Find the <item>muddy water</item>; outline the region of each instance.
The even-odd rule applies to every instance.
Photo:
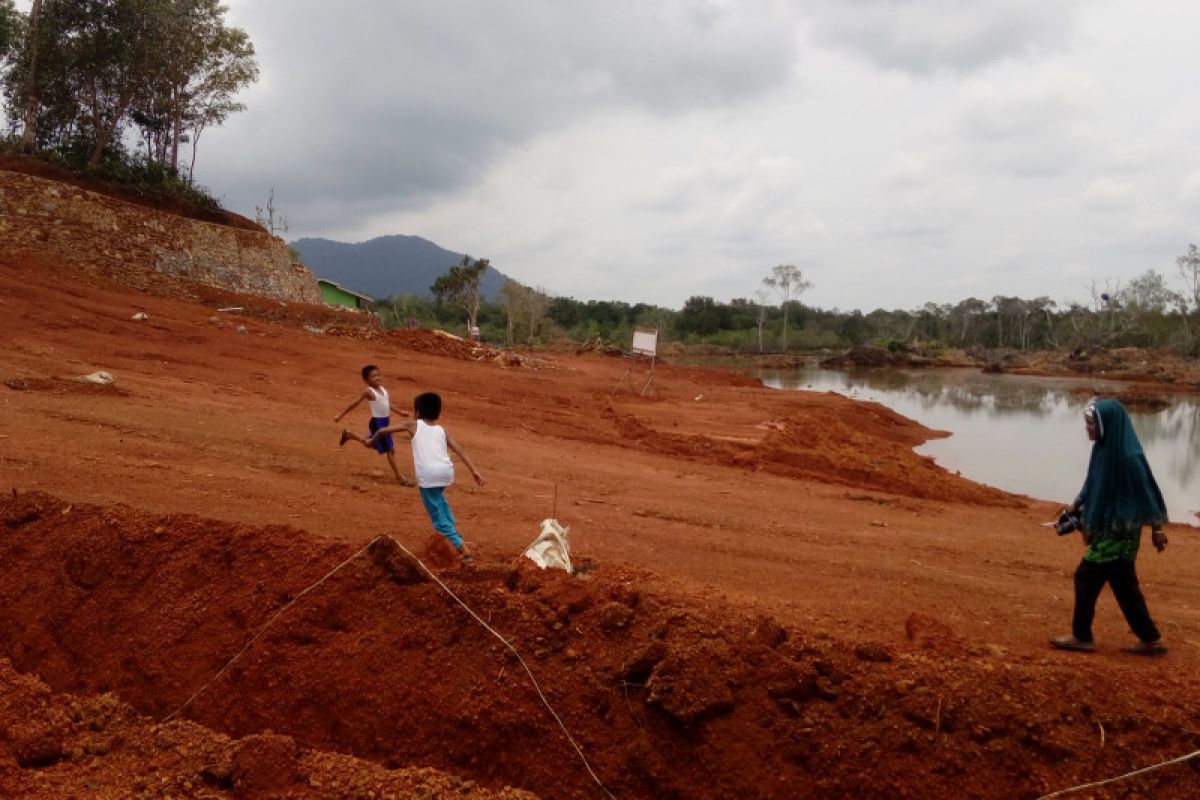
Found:
[[[1118,389],[1096,381],[985,374],[975,370],[885,370],[837,371],[811,368],[798,370],[762,370],[755,373],[770,387],[793,390],[833,391],[858,399],[877,401],[929,427],[953,434],[946,438],[933,440],[917,449],[946,468],[995,487],[1041,499],[1069,502],[1081,486],[1090,449],[1083,427],[1082,410],[1089,396],[1078,389]],[[1172,520],[1197,525],[1200,508],[1200,399],[1179,396],[1161,411],[1130,409],[1133,423],[1166,500]]]

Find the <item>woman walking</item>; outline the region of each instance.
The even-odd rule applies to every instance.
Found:
[[[1161,526],[1167,521],[1166,507],[1125,407],[1116,400],[1106,399],[1089,402],[1084,413],[1087,436],[1093,443],[1086,479],[1073,507],[1088,547],[1074,575],[1075,601],[1071,634],[1052,638],[1051,645],[1058,649],[1087,652],[1094,650],[1092,627],[1096,602],[1105,584],[1110,585],[1120,608],[1138,641],[1123,650],[1141,655],[1159,655],[1168,651],[1151,617],[1138,582],[1135,565],[1143,525],[1151,525],[1153,546],[1161,553],[1169,542]]]

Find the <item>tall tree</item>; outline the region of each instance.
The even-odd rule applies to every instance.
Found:
[[[755,322],[757,331],[758,353],[763,353],[763,331],[767,316],[767,302],[769,296],[766,290],[760,288],[755,292],[756,308]]]
[[[160,44],[161,67],[153,84],[135,107],[132,117],[142,130],[151,158],[174,171],[178,170],[181,145],[191,140],[195,152],[195,140],[204,127],[223,121],[230,113],[245,108],[232,100],[233,95],[257,78],[258,70],[253,47],[244,31],[224,26],[225,8],[216,0],[169,0],[163,8]]]
[[[42,4],[42,0],[33,0],[28,19],[26,47],[27,73],[24,89],[24,99],[23,128],[20,148],[22,152],[32,152],[37,124],[38,99],[37,88],[39,37]],[[11,18],[10,14],[5,16]]]
[[[440,300],[459,307],[467,314],[468,335],[475,330],[482,298],[481,289],[481,280],[490,263],[488,259],[473,260],[469,255],[464,255],[461,261],[435,280],[430,288],[433,294]]]
[[[224,25],[225,8],[216,0],[35,0],[19,56],[5,78],[5,96],[9,117],[23,120],[22,138],[29,149],[51,149],[73,162],[94,166],[110,155],[126,158],[124,134],[131,121],[138,126],[146,149],[146,160],[177,172],[181,146],[191,133],[194,162],[196,136],[207,126],[219,123],[243,106],[231,99],[235,93],[258,77],[253,48],[244,32]]]
[[[515,343],[516,335],[523,327],[525,335],[524,339],[527,344],[533,343],[539,328],[551,306],[552,298],[543,290],[530,287],[508,278],[502,286],[500,292],[500,298],[503,304],[506,318],[506,342],[510,347]]]
[[[13,0],[0,0],[0,67],[5,64],[20,34],[25,20],[20,13],[16,11]],[[39,4],[40,0],[36,0]]]
[[[811,287],[811,282],[804,280],[802,271],[799,267],[792,265],[778,265],[772,269],[772,274],[763,279],[763,284],[772,290],[780,297],[783,313],[782,348],[785,352],[788,348],[788,307],[794,297]]]
[[[1181,315],[1183,320],[1185,341],[1190,344],[1192,337],[1192,330],[1188,322],[1189,311],[1195,311],[1200,315],[1200,251],[1195,244],[1190,244],[1187,252],[1176,258],[1177,267],[1185,287],[1185,300]]]

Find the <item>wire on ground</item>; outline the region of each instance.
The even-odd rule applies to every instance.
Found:
[[[527,663],[516,648],[507,639],[488,624],[444,583],[413,553],[394,537],[382,533],[310,586],[302,591],[275,614],[259,630],[212,678],[193,693],[180,707],[164,718],[163,723],[173,719],[214,683],[256,642],[275,621],[304,596],[327,580],[331,576],[362,555],[378,540],[389,539],[422,568],[431,579],[485,629],[511,651],[524,669],[539,698],[578,755],[591,778],[609,799],[616,800],[615,796],[604,784],[595,772],[580,747],[546,697]]]
[[[1059,790],[1039,797],[1038,800],[1048,800],[1088,789],[1095,788],[1125,780],[1129,778],[1168,766],[1184,762],[1200,756],[1200,750],[1192,753],[1108,779],[1103,780]]]

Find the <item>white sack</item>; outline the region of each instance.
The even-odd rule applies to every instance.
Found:
[[[524,551],[524,555],[541,568],[556,568],[563,569],[569,573],[573,571],[570,559],[570,547],[568,537],[569,527],[562,527],[556,519],[543,519],[540,533],[536,540]]]

